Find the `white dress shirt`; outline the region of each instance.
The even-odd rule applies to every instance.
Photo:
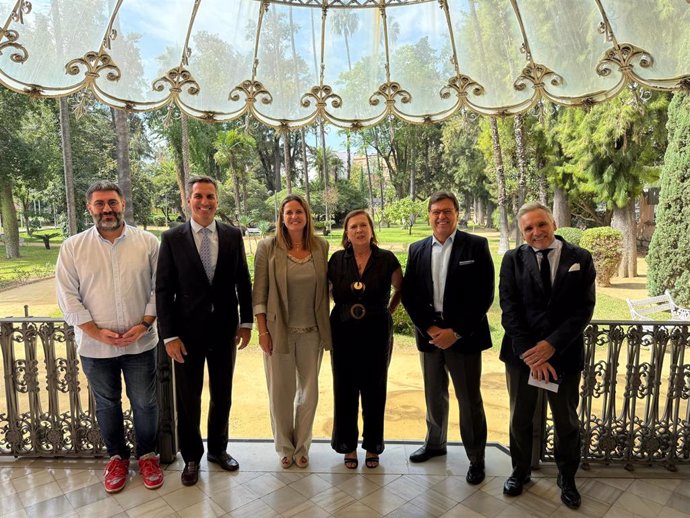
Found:
[[[99,327],[122,334],[141,321],[145,315],[156,316],[154,287],[159,246],[158,240],[153,234],[125,224],[124,232],[112,243],[101,236],[95,226],[68,239],[62,244],[56,267],[57,300],[66,322],[74,326],[79,355],[93,358],[110,358],[128,354],[137,354],[154,348],[159,340],[154,325],[134,343],[125,347],[117,347],[98,341],[82,331],[79,326],[92,320]]]
[[[549,262],[551,275],[551,281],[553,285],[557,271],[560,259],[562,247],[563,245],[561,241],[557,239],[553,239],[555,240],[546,248],[550,248],[551,250],[547,257]],[[541,254],[536,254],[539,269],[541,269],[541,261],[543,260]],[[540,249],[531,247],[535,253]]]
[[[435,236],[432,236],[432,253],[431,262],[433,289],[434,310],[439,313],[443,313],[443,304],[447,274],[455,233],[453,233],[447,238],[443,244],[438,241]]]

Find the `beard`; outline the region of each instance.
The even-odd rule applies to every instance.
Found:
[[[98,214],[92,214],[92,218],[95,224],[98,229],[108,231],[115,230],[121,226],[123,222],[123,212],[113,211],[112,213],[108,213],[107,216],[113,216],[113,220],[104,220],[105,214],[102,213]]]

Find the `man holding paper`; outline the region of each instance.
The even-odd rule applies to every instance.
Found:
[[[575,477],[580,461],[581,439],[577,412],[580,376],[584,366],[584,348],[583,331],[591,318],[595,304],[595,271],[590,253],[555,236],[556,225],[550,210],[540,203],[527,203],[518,211],[518,222],[525,244],[506,253],[501,266],[499,291],[503,325],[505,332],[500,356],[506,365],[506,376],[510,399],[510,448],[513,472],[504,484],[503,493],[509,496],[521,495],[525,483],[529,482],[532,451],[532,423],[539,387],[546,388],[555,428],[555,458],[559,470],[558,484],[561,489],[561,499],[568,507],[577,508],[582,501],[575,485]]]

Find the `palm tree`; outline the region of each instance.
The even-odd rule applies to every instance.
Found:
[[[348,66],[348,70],[352,71],[351,60],[349,43],[349,39],[358,27],[359,19],[355,13],[351,10],[346,10],[344,9],[336,11],[333,15],[333,29],[337,35],[340,35],[344,37]]]
[[[256,141],[252,136],[236,129],[219,132],[214,145],[217,151],[214,156],[215,162],[221,167],[227,168],[233,181],[233,185],[235,205],[235,220],[239,222],[239,215],[242,208],[240,196],[240,185],[241,181],[245,181],[244,174],[256,148]]]
[[[134,209],[132,190],[131,167],[129,157],[129,118],[127,112],[115,108],[111,108],[111,114],[116,135],[117,163],[118,183],[126,200],[124,217],[127,224],[134,224],[133,208]]]

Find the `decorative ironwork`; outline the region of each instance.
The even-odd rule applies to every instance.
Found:
[[[118,81],[121,77],[121,72],[119,68],[104,49],[98,52],[92,51],[86,53],[83,57],[74,59],[67,63],[66,67],[66,73],[70,75],[77,75],[81,73],[83,67],[87,85],[91,85],[95,80],[101,76],[101,73],[107,70],[106,78],[110,81]]]
[[[272,103],[273,97],[260,81],[254,80],[245,80],[232,90],[229,95],[229,99],[235,102],[240,101],[240,95],[244,94],[246,103],[253,105],[257,99],[263,104],[267,105]]]
[[[555,87],[561,86],[564,78],[543,64],[529,63],[522,71],[522,72],[515,81],[513,85],[516,91],[524,91],[527,87],[528,83],[532,85],[539,94],[543,93],[547,82]]]
[[[72,457],[105,455],[105,449],[95,417],[95,403],[90,392],[81,389],[87,387],[86,378],[80,373],[73,328],[58,319],[0,319],[0,350],[3,373],[4,407],[0,406],[0,455],[27,456],[65,456]],[[169,462],[174,458],[175,446],[173,430],[170,367],[165,355],[159,361],[159,398],[161,413],[161,454]],[[127,410],[124,416],[127,441],[134,445],[134,432],[131,411]]]
[[[11,60],[16,63],[22,63],[27,60],[29,55],[28,52],[24,46],[17,42],[19,38],[19,33],[15,30],[0,28],[0,55],[2,55],[4,50],[9,49],[14,49],[14,52],[10,56]]]
[[[311,88],[310,92],[303,95],[299,103],[305,108],[310,108],[313,99],[316,103],[317,112],[321,113],[325,110],[328,102],[330,100],[332,108],[336,109],[341,107],[342,103],[342,98],[333,92],[332,87],[328,85],[318,85]]]
[[[483,86],[467,75],[460,74],[452,77],[448,80],[448,84],[440,90],[440,97],[443,99],[450,99],[451,91],[455,91],[458,97],[462,99],[466,98],[471,90],[472,95],[477,96],[484,95],[485,90]]]
[[[650,68],[654,63],[654,59],[648,51],[629,43],[622,43],[606,51],[596,68],[596,73],[605,78],[611,74],[613,65],[617,67],[627,78],[632,76],[633,67],[637,64],[642,68]]]
[[[690,463],[690,366],[687,355],[690,350],[690,324],[678,322],[661,323],[601,322],[594,321],[585,331],[585,368],[583,372],[579,413],[583,439],[582,454],[584,468],[590,463],[623,463],[627,469],[633,469],[635,464],[659,463],[671,470],[677,469],[677,465]],[[553,460],[553,422],[547,419],[542,460]]]
[[[375,93],[370,97],[369,102],[371,106],[378,106],[382,98],[384,100],[387,107],[392,108],[395,104],[398,97],[403,104],[411,103],[412,99],[412,96],[407,90],[403,89],[398,82],[390,81],[380,85]]]
[[[197,95],[200,90],[199,84],[185,67],[180,66],[172,69],[167,72],[166,75],[156,80],[153,84],[153,90],[157,92],[161,92],[168,86],[173,97],[176,98],[183,89],[184,88],[189,95]]]

